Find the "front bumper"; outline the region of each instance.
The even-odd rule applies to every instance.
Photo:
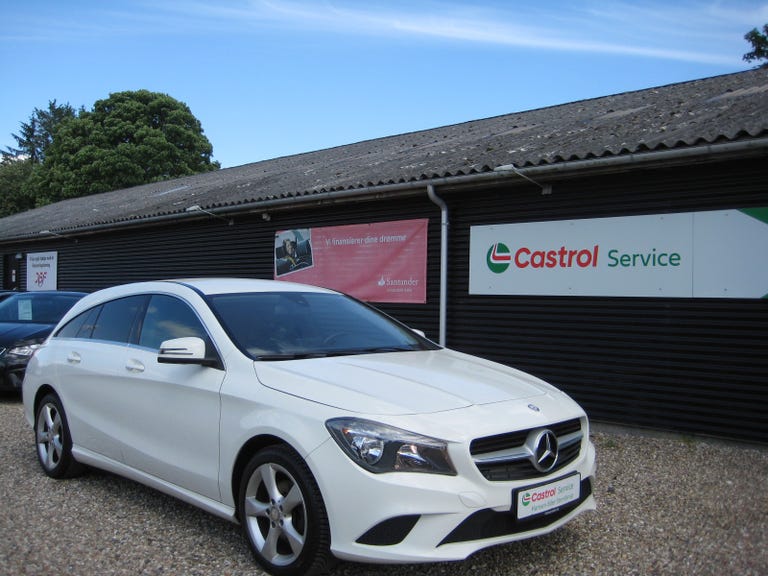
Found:
[[[315,470],[328,513],[332,536],[332,551],[338,558],[356,561],[387,563],[409,563],[460,560],[481,549],[547,533],[560,527],[582,512],[597,507],[591,490],[595,469],[595,449],[585,438],[579,458],[550,476],[528,480],[493,482],[484,478],[471,461],[456,454],[453,460],[457,466],[458,476],[407,473],[372,474],[363,470],[349,460],[333,442],[327,442],[307,460]],[[517,490],[564,478],[574,474],[580,475],[581,489],[578,500],[538,516],[518,521],[513,500]]]
[[[28,358],[24,358],[21,362],[14,356],[4,355],[0,358],[0,391],[20,391],[22,386],[23,379],[28,361]]]

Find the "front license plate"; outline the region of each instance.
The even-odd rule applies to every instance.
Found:
[[[577,501],[580,497],[581,478],[579,474],[575,474],[550,483],[516,490],[516,501],[517,519],[523,519],[546,513],[574,501]]]

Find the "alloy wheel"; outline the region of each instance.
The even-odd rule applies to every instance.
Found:
[[[54,470],[59,464],[63,455],[64,447],[63,428],[61,415],[57,407],[52,403],[46,403],[40,409],[38,414],[36,430],[37,449],[40,461],[44,468],[48,471]]]
[[[295,562],[303,550],[307,533],[306,503],[300,487],[295,478],[283,467],[273,462],[267,462],[257,467],[249,480],[245,495],[245,506],[246,522],[255,546],[264,559],[275,565],[284,566]]]

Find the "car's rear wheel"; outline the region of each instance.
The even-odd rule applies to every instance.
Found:
[[[42,398],[37,408],[35,423],[35,437],[38,460],[44,472],[50,477],[59,479],[75,476],[83,471],[83,467],[74,458],[72,454],[72,441],[66,416],[60,400],[55,394],[48,394]]]
[[[265,570],[277,576],[319,575],[325,573],[333,565],[333,558],[330,552],[330,533],[327,515],[319,489],[307,465],[296,452],[286,446],[273,446],[258,452],[247,465],[241,479],[238,503],[239,517],[245,534],[257,561]]]

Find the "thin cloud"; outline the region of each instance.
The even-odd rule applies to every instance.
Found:
[[[343,0],[320,2],[305,0],[233,0],[213,3],[196,0],[156,1],[136,4],[136,9],[111,12],[108,4],[83,18],[36,20],[15,31],[14,39],[55,38],[59,41],[116,35],[248,34],[284,30],[301,30],[316,34],[336,34],[391,38],[397,41],[425,40],[530,49],[559,53],[586,53],[627,56],[718,65],[733,65],[746,48],[742,34],[768,19],[768,3],[683,1],[679,2],[598,2],[525,5],[501,2],[494,6],[436,0],[417,2],[381,2],[374,0],[364,3]]]
[[[254,0],[235,9],[232,5],[175,4],[211,17],[234,18],[241,23],[260,25],[268,23],[309,29],[316,33],[328,32],[424,39],[431,38],[449,41],[564,52],[577,52],[632,56],[720,65],[732,64],[737,55],[722,54],[720,41],[741,42],[743,34],[768,14],[768,4],[754,6],[731,2],[727,4],[694,2],[597,3],[573,6],[569,3],[546,8],[514,4],[514,8],[482,8],[449,2],[408,3],[392,10],[392,3],[371,2],[364,4],[340,1],[323,3],[283,0]]]

